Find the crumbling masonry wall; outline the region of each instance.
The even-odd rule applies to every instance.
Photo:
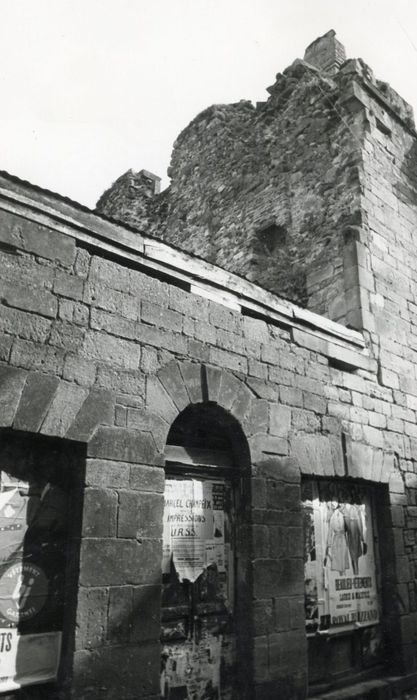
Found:
[[[413,432],[417,415],[411,396],[380,384],[375,361],[365,355],[359,368],[342,369],[329,359],[329,341],[312,329],[253,318],[187,291],[170,278],[164,280],[105,249],[122,229],[3,178],[0,183],[15,198],[22,194],[22,202],[11,211],[10,196],[2,203],[0,227],[2,276],[0,326],[0,425],[8,429],[66,439],[84,445],[86,453],[83,518],[75,629],[65,629],[65,635],[74,635],[75,653],[67,659],[62,683],[77,699],[157,699],[159,690],[161,547],[164,471],[162,454],[169,427],[185,405],[203,402],[206,395],[238,419],[249,445],[252,467],[249,529],[244,531],[250,551],[252,608],[244,611],[250,617],[252,634],[245,642],[247,668],[251,669],[254,686],[247,689],[250,699],[265,700],[278,692],[288,698],[305,698],[307,678],[306,642],[303,609],[303,549],[301,533],[300,480],[303,474],[358,479],[386,487],[386,502],[381,505],[380,535],[384,582],[384,620],[389,657],[395,670],[416,671],[416,616],[415,582],[417,472]],[[339,346],[339,358],[346,363],[352,351]],[[88,245],[83,237],[89,225],[96,231]],[[207,386],[201,386],[202,365],[207,375]],[[69,216],[63,227],[63,209]]]

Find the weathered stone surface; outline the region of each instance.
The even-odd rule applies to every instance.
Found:
[[[82,544],[81,551],[81,560],[80,583],[85,586],[134,585],[159,581],[161,558],[162,554],[160,540],[144,539],[141,543],[133,539],[101,539],[85,539]]]
[[[26,372],[6,366],[0,366],[0,425],[4,427],[11,426],[13,422],[21,397],[27,376]]]
[[[248,439],[249,444],[252,464],[259,464],[259,462],[264,460],[267,455],[284,455],[288,454],[288,442],[286,439],[257,433]]]
[[[206,365],[205,369],[206,371],[206,380],[207,384],[208,400],[210,401],[219,402],[219,396],[220,388],[222,373],[219,368],[213,367]]]
[[[113,421],[114,409],[114,397],[110,391],[102,390],[92,390],[88,395],[67,432],[66,437],[83,442],[87,442],[91,437],[98,425],[111,425]]]
[[[180,369],[189,398],[190,403],[201,403],[203,400],[202,385],[202,381],[204,369],[200,364],[185,362],[180,363]]]
[[[88,444],[88,457],[102,458],[110,460],[134,463],[153,464],[159,460],[158,454],[155,443],[150,433],[130,430],[121,428],[99,427]]]
[[[67,432],[74,420],[86,398],[87,393],[85,389],[72,383],[61,381],[57,387],[53,398],[50,404],[45,418],[41,426],[41,432],[46,435],[53,435],[63,437]]]
[[[344,465],[341,441],[333,436],[307,435],[296,435],[290,439],[291,447],[291,454],[297,461],[303,474],[314,474],[320,476],[340,476],[344,475]]]
[[[130,471],[130,477],[129,484],[132,489],[136,489],[140,491],[150,491],[158,493],[162,493],[164,491],[165,479],[165,472],[159,467],[152,467],[144,465],[132,465]]]
[[[178,410],[175,406],[170,397],[157,377],[148,377],[146,387],[146,408],[151,412],[161,417],[169,425],[174,421],[178,414]]]
[[[303,590],[302,572],[303,568],[303,562],[301,558],[293,558],[291,559],[262,559],[254,561],[254,593],[257,598],[264,598],[279,595],[283,596],[290,595],[301,594]]]
[[[35,254],[68,267],[74,262],[75,254],[75,242],[73,238],[69,237],[19,216],[9,213],[2,212],[2,223],[0,227],[4,238],[5,242],[16,247]]]
[[[139,540],[146,538],[162,538],[162,522],[164,502],[161,494],[137,491],[128,492],[120,491],[119,496],[118,527],[118,537],[127,538],[133,538]]]
[[[14,420],[13,427],[18,430],[33,432],[37,432],[41,425],[54,396],[59,383],[59,378],[37,373],[28,373],[24,388]]]
[[[172,400],[175,404],[179,411],[181,411],[189,404],[190,400],[178,363],[172,362],[161,369],[158,373],[158,377]]]
[[[29,289],[19,285],[13,284],[5,280],[0,280],[0,297],[7,306],[15,307],[24,311],[32,312],[50,318],[55,318],[57,314],[58,304],[57,300],[54,295],[44,289],[34,288]]]
[[[148,410],[144,408],[129,408],[127,412],[127,427],[151,433],[158,448],[158,450],[163,451],[165,446],[170,425],[161,417],[152,413]]]
[[[140,697],[153,699],[157,694],[159,687],[160,643],[147,643],[129,647],[112,645],[90,651],[77,651],[74,656],[74,680],[73,687],[78,696],[88,698],[96,697],[100,700],[120,700],[121,697],[128,698]]]
[[[86,486],[95,486],[105,488],[127,488],[129,484],[130,473],[131,467],[130,463],[125,463],[118,461],[111,461],[103,459],[88,459],[86,463],[85,482]]]
[[[107,618],[109,589],[106,587],[90,589],[90,588],[80,587],[78,594],[77,619],[77,632],[75,640],[75,649],[91,649],[99,647],[105,643],[107,635]]]
[[[118,500],[117,493],[108,489],[100,488],[88,488],[85,492],[84,497],[83,512],[82,537],[112,537],[116,536],[116,523]]]

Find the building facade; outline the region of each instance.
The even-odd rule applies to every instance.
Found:
[[[158,178],[145,171],[125,175],[102,197],[97,213],[4,174],[0,178],[0,418],[1,434],[0,552],[0,692],[29,697],[121,700],[269,698],[344,697],[389,697],[417,684],[417,395],[415,310],[416,136],[409,107],[360,61],[347,61],[332,31],[309,47],[304,58],[279,76],[267,103],[253,107],[246,103],[208,109],[181,134],[173,150],[171,189],[159,194]]]

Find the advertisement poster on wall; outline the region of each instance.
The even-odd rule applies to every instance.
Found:
[[[169,573],[171,559],[180,580],[187,580],[193,583],[209,565],[216,564],[218,573],[225,572],[226,562],[224,497],[224,484],[196,479],[179,480],[167,479],[165,483],[165,501],[163,531],[163,558],[162,567],[163,573]]]
[[[302,493],[304,525],[305,595],[306,633],[314,633],[326,631],[330,633],[359,628],[377,624],[379,620],[379,612],[375,560],[372,504],[371,493],[366,487],[346,482],[310,480],[303,483]]]
[[[55,680],[57,675],[61,645],[65,558],[67,535],[67,498],[64,491],[44,478],[28,481],[18,480],[0,471],[0,693],[32,684]]]

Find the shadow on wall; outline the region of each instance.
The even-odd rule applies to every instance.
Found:
[[[59,442],[35,436],[6,432],[1,435],[0,461],[1,475],[0,498],[0,622],[3,657],[0,691],[8,691],[16,686],[13,698],[23,700],[63,698],[70,671],[70,661],[74,644],[76,593],[79,564],[79,547],[82,498],[80,486],[83,461],[78,445]],[[53,679],[58,670],[58,683],[44,683]]]

